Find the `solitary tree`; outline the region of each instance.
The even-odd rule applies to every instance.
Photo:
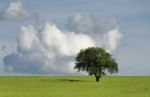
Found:
[[[74,64],[76,64],[74,68],[78,70],[79,71],[84,71],[88,72],[89,75],[94,75],[96,79],[97,82],[99,82],[99,79],[103,76],[101,75],[106,75],[106,72],[110,73],[110,74],[119,72],[118,71],[118,65],[115,60],[116,59],[112,58],[112,55],[107,52],[103,49],[98,47],[88,47],[90,48],[80,50],[80,51],[77,55],[76,59],[76,63]]]

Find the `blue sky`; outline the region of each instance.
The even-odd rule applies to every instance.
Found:
[[[64,29],[64,25],[65,25],[68,18],[69,17],[73,16],[76,14],[91,15],[100,20],[107,19],[114,17],[117,19],[117,24],[119,27],[119,31],[122,33],[123,37],[120,41],[120,43],[117,48],[117,49],[112,52],[112,53],[117,60],[119,64],[119,74],[122,75],[150,75],[150,54],[149,49],[150,51],[150,44],[149,46],[150,40],[150,1],[148,0],[23,0],[22,3],[25,9],[31,13],[31,15],[35,14],[35,12],[39,16],[38,20],[33,19],[21,20],[17,21],[1,20],[0,23],[0,48],[3,48],[5,44],[6,46],[7,44],[6,49],[0,51],[1,55],[1,63],[0,67],[4,68],[5,66],[3,59],[6,55],[11,54],[11,52],[15,52],[16,46],[16,38],[18,38],[18,34],[20,33],[20,28],[22,25],[26,25],[25,26],[29,24],[35,27],[35,29],[39,30],[40,26],[44,25],[45,22],[50,21],[54,22],[59,28]],[[2,14],[4,10],[8,7],[9,3],[13,1],[14,0],[0,0],[0,13]],[[0,73],[3,74],[8,72],[0,69]]]

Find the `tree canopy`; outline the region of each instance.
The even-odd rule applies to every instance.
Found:
[[[89,75],[94,75],[96,79],[97,83],[98,82],[102,75],[106,75],[106,71],[107,72],[111,74],[119,72],[118,71],[118,65],[114,58],[113,59],[112,55],[107,52],[103,49],[98,47],[88,47],[90,48],[83,49],[82,48],[78,54],[77,54],[76,58],[75,69],[77,69],[79,71],[84,71],[88,72]]]

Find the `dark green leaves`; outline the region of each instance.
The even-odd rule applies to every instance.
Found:
[[[113,73],[117,73],[118,71],[118,65],[115,60],[116,59],[112,58],[111,54],[110,54],[103,49],[102,48],[94,47],[90,47],[86,49],[82,49],[78,54],[76,58],[76,62],[75,69],[79,70],[80,72],[80,70],[85,71],[89,73],[89,75],[99,75],[99,76],[107,74],[105,72],[107,71],[112,74]]]

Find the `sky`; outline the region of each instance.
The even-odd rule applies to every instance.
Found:
[[[74,67],[75,59],[76,54],[82,49],[89,47],[95,46],[103,48],[108,52],[111,53],[118,63],[119,65],[119,70],[118,75],[150,75],[150,44],[149,46],[150,40],[150,0],[0,0],[0,75],[23,74],[53,74],[63,75],[86,74],[83,72],[76,72],[73,67]]]

